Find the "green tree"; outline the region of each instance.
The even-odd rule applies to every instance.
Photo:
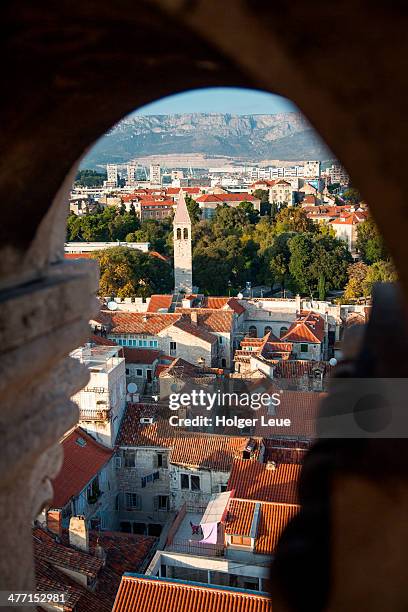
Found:
[[[350,187],[344,191],[342,196],[344,201],[348,202],[352,204],[358,204],[362,201],[361,196],[358,190],[352,187]]]
[[[376,283],[389,282],[393,282],[397,281],[398,277],[394,266],[392,262],[388,261],[378,261],[369,266],[367,274],[363,282],[363,295],[371,295],[373,286]]]
[[[388,260],[389,258],[382,238],[373,219],[370,216],[367,220],[357,225],[357,234],[356,247],[364,262],[368,264],[372,264],[381,260]]]
[[[254,209],[253,202],[243,201],[239,203],[239,209],[245,211],[247,218],[247,219],[251,224],[255,224],[258,222],[259,218],[259,211]]]
[[[300,233],[290,239],[288,243],[291,254],[289,268],[290,272],[297,284],[301,293],[313,296],[319,291],[319,283],[322,290],[322,283],[320,279],[324,276],[325,292],[334,289],[342,289],[347,282],[347,268],[352,259],[344,242],[330,236],[324,236],[320,234]]]
[[[358,298],[364,296],[364,285],[367,275],[369,268],[369,266],[363,262],[358,262],[350,265],[349,266],[347,271],[348,275],[348,281],[343,296],[345,300],[353,300]]]
[[[229,235],[234,235],[241,236],[244,230],[249,228],[250,224],[247,213],[244,208],[236,207],[238,208],[232,208],[225,204],[217,207],[211,223],[213,233],[217,237],[225,237]]]
[[[318,280],[318,292],[319,300],[323,301],[324,299],[325,301],[326,293],[326,284],[325,277],[323,273],[321,273]]]
[[[103,185],[103,183],[107,178],[106,172],[98,172],[94,170],[90,169],[83,169],[78,171],[75,180],[75,186],[92,187],[98,187]]]
[[[263,216],[267,215],[270,216],[271,212],[272,205],[269,201],[269,194],[268,190],[258,189],[253,192],[254,197],[260,200],[260,215]]]
[[[315,232],[316,228],[312,220],[308,218],[306,213],[302,208],[296,207],[287,207],[281,209],[275,218],[276,226],[275,228],[276,234],[293,231],[298,233],[311,232]]]
[[[199,222],[201,217],[201,210],[198,203],[188,194],[186,194],[185,199],[190,218],[191,221],[193,225]]]
[[[171,290],[173,282],[172,268],[164,261],[135,249],[124,247],[113,247],[95,253],[91,255],[98,260],[100,268],[100,274],[99,295],[104,296],[131,297],[147,297],[154,293],[163,293]]]
[[[126,242],[149,242],[151,250],[154,250],[164,255],[172,255],[171,251],[172,223],[171,219],[156,220],[152,219],[148,219],[142,222],[139,229],[126,235]]]

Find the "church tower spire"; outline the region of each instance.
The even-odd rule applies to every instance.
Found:
[[[175,284],[175,291],[183,291],[187,293],[192,293],[193,284],[192,283],[192,260],[191,221],[185,200],[184,193],[180,191],[175,215],[173,223],[174,264]]]

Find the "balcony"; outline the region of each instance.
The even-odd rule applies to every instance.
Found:
[[[204,537],[202,531],[194,532],[192,525],[199,526],[205,512],[206,506],[187,507],[185,503],[180,509],[169,531],[165,548],[165,550],[169,551],[201,556],[216,557],[223,557],[225,550],[223,532],[220,528],[216,543],[207,543],[202,541]]]
[[[80,409],[79,421],[90,422],[105,422],[110,420],[111,411],[110,408],[102,408],[98,409]]]

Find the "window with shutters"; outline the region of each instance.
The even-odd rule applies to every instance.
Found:
[[[231,543],[235,545],[244,546],[251,546],[251,538],[249,537],[237,535],[233,535],[232,537],[231,535]]]
[[[168,511],[169,509],[169,496],[165,495],[159,495],[154,497],[154,508],[155,510]]]
[[[127,510],[141,510],[142,505],[141,500],[141,496],[135,493],[131,492],[126,492],[125,495],[125,506]]]

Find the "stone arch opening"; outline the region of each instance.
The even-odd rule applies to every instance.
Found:
[[[2,75],[9,87],[0,101],[3,139],[0,184],[2,203],[0,278],[2,291],[1,328],[2,404],[0,428],[8,434],[2,445],[3,464],[0,506],[0,533],[5,553],[0,566],[3,589],[33,589],[31,549],[31,520],[49,494],[49,480],[62,461],[54,444],[75,420],[75,410],[68,400],[78,385],[86,384],[86,376],[64,360],[69,351],[86,339],[88,321],[95,308],[96,275],[92,266],[62,263],[66,212],[63,203],[72,182],[76,164],[90,144],[128,112],[150,100],[182,89],[230,83],[276,90],[297,102],[348,170],[368,201],[395,259],[404,287],[408,288],[408,242],[405,238],[408,224],[405,208],[405,167],[398,161],[406,157],[405,93],[408,87],[406,71],[396,70],[390,79],[389,66],[400,66],[400,58],[407,55],[406,19],[399,19],[399,7],[356,5],[346,0],[335,4],[280,3],[278,9],[258,0],[225,3],[209,2],[171,3],[160,0],[139,5],[136,13],[132,2],[116,3],[100,2],[94,22],[82,3],[42,3],[35,9],[25,0],[14,7],[7,6],[4,18],[3,54],[9,56]],[[333,19],[333,10],[354,15],[347,21]],[[374,61],[380,48],[384,61]],[[135,49],[134,31],[141,36]],[[280,24],[291,23],[290,32]],[[348,38],[353,44],[338,44]]]

